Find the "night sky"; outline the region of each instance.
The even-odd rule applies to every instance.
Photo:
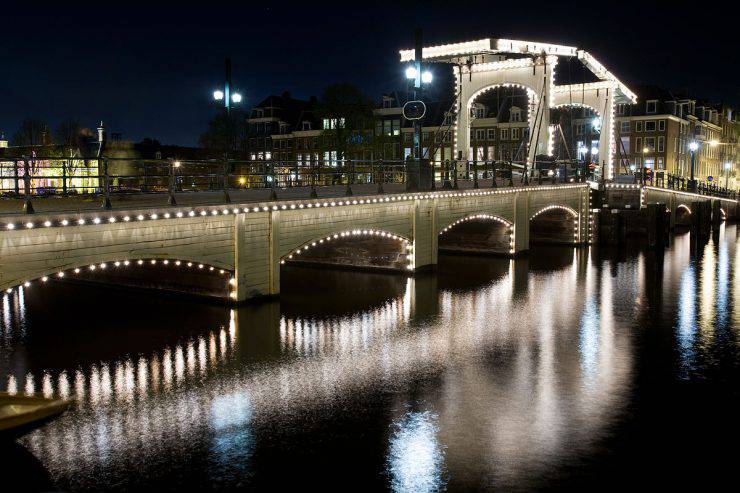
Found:
[[[279,94],[286,90],[296,97],[318,96],[326,85],[335,82],[355,82],[373,99],[382,92],[404,87],[397,49],[413,47],[413,26],[423,27],[426,45],[493,37],[501,37],[568,44],[589,50],[626,84],[653,83],[676,89],[687,89],[697,96],[740,104],[736,31],[724,27],[722,11],[730,17],[730,4],[712,3],[710,13],[697,4],[689,11],[679,3],[657,7],[645,1],[632,5],[627,2],[542,3],[517,1],[501,2],[349,2],[330,4],[314,1],[265,7],[269,2],[198,2],[186,7],[186,2],[166,2],[165,6],[154,6],[154,2],[102,2],[74,2],[4,2],[0,7],[0,131],[10,138],[25,117],[41,118],[53,128],[61,121],[71,117],[92,128],[101,118],[112,132],[121,132],[125,141],[151,137],[164,143],[194,145],[215,110],[210,101],[212,90],[222,84],[224,55],[233,57],[233,79],[249,107],[271,93]]]

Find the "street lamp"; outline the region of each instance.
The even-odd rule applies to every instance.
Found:
[[[695,175],[695,158],[696,152],[699,148],[698,142],[692,141],[688,146],[690,151],[691,157],[690,179],[687,187],[689,191],[696,191],[696,181],[694,177]]]
[[[405,68],[405,76],[409,83],[409,87],[411,94],[411,101],[407,102],[404,108],[404,117],[411,120],[413,125],[413,140],[412,157],[416,162],[416,170],[412,173],[407,173],[407,189],[411,190],[422,185],[421,174],[421,133],[422,125],[421,121],[424,116],[425,110],[423,103],[419,101],[423,92],[424,87],[432,83],[433,75],[431,71],[423,68],[422,63],[423,58],[422,53],[422,31],[418,27],[415,31],[415,54],[414,61]],[[415,186],[408,178],[412,175],[416,175],[418,178]],[[431,186],[434,187],[434,171],[432,168]],[[410,111],[407,113],[407,106]]]
[[[726,184],[725,189],[729,189],[729,177],[730,171],[732,168],[732,163],[728,162],[724,164],[724,166],[726,177]]]
[[[224,88],[223,90],[219,89],[214,90],[212,94],[214,101],[221,103],[222,101],[227,114],[230,114],[230,112],[232,105],[241,103],[242,99],[242,95],[236,91],[232,91],[231,70],[231,60],[227,57],[225,60],[225,77]]]

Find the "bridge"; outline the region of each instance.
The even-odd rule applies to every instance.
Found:
[[[455,76],[457,108],[453,134],[454,154],[459,157],[467,154],[470,140],[471,108],[475,99],[485,92],[501,87],[517,87],[526,91],[529,103],[527,120],[531,131],[526,164],[531,167],[537,154],[553,155],[555,129],[549,122],[551,108],[574,106],[590,108],[597,114],[605,131],[600,132],[599,145],[603,178],[610,179],[614,177],[614,156],[616,149],[614,122],[615,104],[636,103],[637,96],[590,53],[577,47],[539,42],[493,38],[421,48],[421,60],[451,65]],[[556,85],[555,71],[559,58],[577,59],[589,72],[595,82]],[[416,50],[400,50],[400,61],[408,62],[417,58]]]
[[[314,264],[348,268],[375,269],[412,273],[435,267],[440,251],[514,255],[526,252],[534,241],[578,245],[596,243],[592,194],[597,187],[593,182],[538,186],[363,195],[192,206],[165,206],[130,209],[0,216],[0,289],[9,292],[31,289],[35,284],[70,278],[127,285],[133,278],[139,286],[157,287],[228,299],[238,302],[280,293],[281,268],[293,264]],[[607,193],[622,191],[638,194],[643,208],[650,202],[663,202],[671,213],[671,224],[681,224],[681,213],[690,213],[702,202],[710,203],[721,219],[737,219],[737,201],[653,187],[608,184]]]
[[[529,250],[530,239],[581,245],[589,241],[589,184],[575,184],[414,193],[404,193],[187,207],[169,206],[153,208],[91,212],[0,216],[0,289],[13,291],[60,278],[105,279],[108,275],[116,283],[129,274],[146,278],[146,285],[166,281],[166,277],[182,278],[194,284],[196,293],[228,297],[236,301],[280,293],[280,266],[295,263],[312,263],[413,272],[436,265],[439,249],[483,252],[512,255]]]

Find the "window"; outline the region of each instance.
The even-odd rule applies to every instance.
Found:
[[[444,120],[444,125],[451,125],[454,117],[454,115],[450,114],[446,114]]]
[[[385,120],[382,122],[382,126],[383,130],[382,131],[383,135],[387,136],[391,136],[392,134],[392,124],[391,120]]]
[[[327,164],[332,167],[338,167],[337,151],[325,151],[324,154],[324,164]]]
[[[507,128],[503,128],[501,129],[500,130],[500,140],[508,140],[509,138],[509,131]]]
[[[512,128],[511,131],[511,139],[514,140],[519,140],[519,128]]]
[[[475,136],[476,134],[476,140],[485,140],[486,136],[486,130],[484,129],[476,129]]]
[[[658,123],[658,130],[661,131],[665,131],[665,120],[659,120]]]
[[[254,110],[255,114],[255,118],[262,118],[264,113],[262,109],[256,109]]]
[[[660,170],[665,170],[664,161],[662,157],[658,157],[657,160],[657,169]]]
[[[630,122],[628,121],[622,121],[620,125],[620,132],[623,133],[629,133],[630,131]]]
[[[495,150],[494,146],[488,146],[487,151],[487,159],[490,160],[490,161],[495,160]]]
[[[302,130],[307,131],[307,130],[311,130],[311,122],[309,121],[303,121],[302,124]]]
[[[629,154],[630,152],[630,138],[628,137],[622,137],[620,138],[621,142],[621,147],[623,147],[619,150],[625,154]]]
[[[413,134],[410,132],[406,132],[405,134],[404,132],[403,138],[404,142],[409,143],[413,141]]]
[[[511,115],[510,121],[513,122],[521,122],[521,111],[518,109],[512,108],[510,117]]]
[[[654,121],[645,121],[644,126],[645,131],[647,132],[651,132],[656,130],[656,122]]]
[[[656,113],[657,109],[657,100],[648,100],[646,103],[646,113],[651,114],[652,114]]]
[[[636,141],[635,148],[635,152],[639,153],[642,152],[643,147],[642,146],[642,139],[641,137],[637,137],[635,143]]]
[[[627,104],[622,103],[617,105],[617,114],[620,115],[624,115],[628,112],[627,111],[628,104]]]
[[[638,132],[642,132],[643,128],[643,124],[642,121],[637,121],[635,125],[635,131]]]
[[[385,108],[391,108],[392,106],[392,100],[389,98],[383,98],[382,107]]]
[[[576,134],[579,135],[583,135],[585,132],[585,124],[576,124],[575,126]]]
[[[655,151],[655,138],[653,137],[645,137],[645,145],[649,150],[651,152]]]
[[[495,140],[496,130],[494,129],[488,129],[488,140]]]
[[[478,103],[476,103],[471,109],[471,116],[474,118],[485,118],[486,114],[486,110],[484,106]]]
[[[664,152],[665,146],[664,136],[659,136],[657,141],[658,143],[657,151],[660,152]]]
[[[345,120],[344,118],[324,118],[323,121],[323,129],[329,129],[344,128]]]

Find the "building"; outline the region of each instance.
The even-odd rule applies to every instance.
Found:
[[[691,173],[691,158],[690,143],[695,142],[699,145],[695,158],[694,177],[700,181],[715,181],[724,170],[721,147],[723,130],[718,109],[707,102],[683,95],[677,95],[667,90],[652,86],[638,87],[638,102],[634,104],[621,104],[616,106],[616,131],[618,136],[615,163],[622,174],[634,169],[648,168],[657,173],[666,173],[680,177],[689,178]]]

